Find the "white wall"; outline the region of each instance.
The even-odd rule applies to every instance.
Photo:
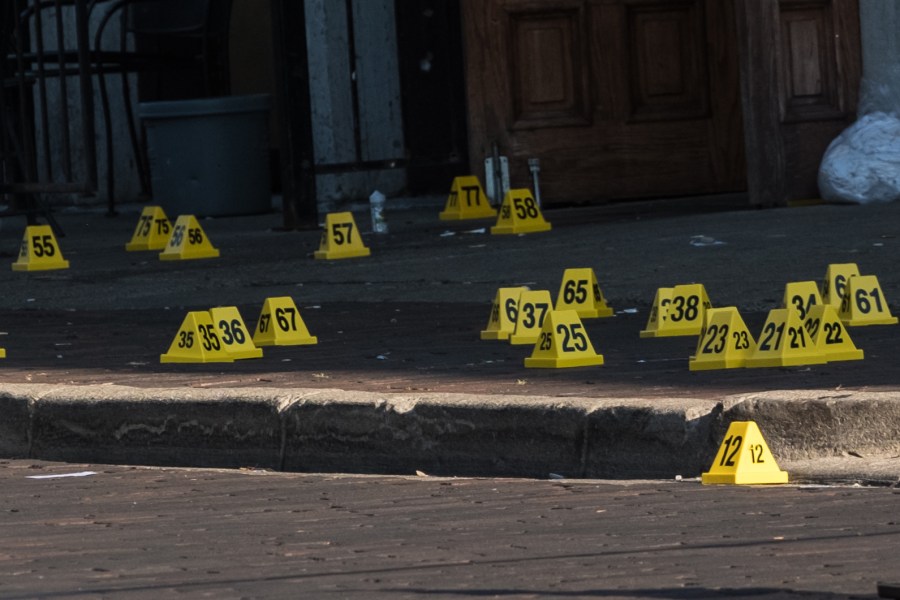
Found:
[[[332,0],[306,0],[306,11],[314,145],[317,164],[355,162],[354,129],[351,88],[352,78],[356,77],[358,95],[362,160],[380,160],[403,157],[404,151],[399,77],[393,0],[353,0],[352,5],[357,64],[352,64],[348,51],[348,22],[345,2]],[[388,195],[398,192],[405,186],[405,172],[401,169],[325,175],[318,176],[317,185],[320,212],[329,212],[348,202],[365,200],[375,188]]]
[[[139,178],[128,134],[120,75],[107,75],[106,82],[111,106],[115,178],[115,198],[117,203],[136,201],[140,191]],[[105,174],[106,156],[105,131],[98,82],[94,76],[93,85],[95,132],[94,136],[97,156],[99,189],[96,195],[47,195],[46,201],[56,204],[106,204],[108,197]],[[85,179],[82,115],[78,80],[73,76],[66,79],[68,102],[66,108],[70,123],[70,146],[74,178]],[[47,80],[48,111],[48,126],[50,137],[51,159],[54,176],[53,181],[63,181],[63,138],[60,132],[58,113],[63,110],[58,77]],[[43,48],[46,54],[55,53],[57,45],[56,17],[55,8],[51,6],[42,11]],[[37,89],[34,89],[38,172],[46,179],[45,156],[41,141],[43,132]],[[73,7],[63,7],[63,18],[66,46],[75,47],[75,16]],[[119,49],[118,19],[114,17],[106,27],[102,43],[105,49]],[[90,39],[93,44],[95,31],[103,15],[102,9],[98,8],[93,12],[90,28]],[[136,112],[136,92],[132,92],[132,101]],[[130,87],[134,90],[136,82],[132,79]]]

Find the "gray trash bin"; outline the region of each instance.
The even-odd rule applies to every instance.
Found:
[[[268,149],[268,114],[270,107],[270,96],[264,94],[203,99],[140,103],[139,114],[146,129],[153,199],[173,219],[178,215],[219,216],[262,213],[272,210]]]

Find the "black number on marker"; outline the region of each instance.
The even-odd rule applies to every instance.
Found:
[[[510,322],[515,323],[517,319],[518,315],[518,305],[517,300],[513,298],[507,299],[505,308],[506,312],[507,318]]]
[[[275,312],[277,323],[281,330],[286,331],[296,331],[296,310],[293,308],[277,308]],[[290,316],[290,320],[288,319],[288,315]]]
[[[349,244],[352,243],[352,239],[353,223],[338,223],[332,225],[332,236],[337,245]]]
[[[735,341],[735,349],[738,350],[747,349],[750,347],[750,343],[748,333],[745,331],[737,331],[732,333],[732,336]]]
[[[742,436],[730,436],[724,440],[722,456],[720,461],[719,466],[726,466],[731,467],[735,465],[734,460],[740,449],[742,444]],[[729,450],[731,451],[729,455]]]
[[[542,332],[540,337],[539,344],[539,350],[550,350],[552,346],[552,334],[547,332]]]
[[[563,336],[562,349],[565,352],[582,352],[587,350],[588,344],[586,335],[582,331],[584,325],[576,323],[569,326],[562,324],[557,325],[556,332]]]
[[[870,292],[863,289],[857,290],[855,297],[856,306],[862,314],[868,314],[872,309],[872,305],[867,296],[869,296],[875,301],[875,311],[879,313],[883,311],[879,290],[877,288],[873,288]]]
[[[760,444],[750,445],[751,459],[754,464],[764,463],[763,454],[763,446]]]
[[[794,349],[801,348],[806,348],[806,343],[805,332],[802,327],[798,328],[791,327],[788,329],[788,333],[791,339],[790,343],[790,347]]]
[[[820,319],[807,319],[804,324],[805,329],[806,328],[807,332],[811,338],[814,338],[817,334],[821,323]]]
[[[462,190],[463,189],[466,193],[466,205],[470,207],[473,205],[473,197],[474,199],[474,205],[480,206],[480,199],[479,186],[463,186]]]
[[[569,280],[565,283],[563,291],[563,299],[566,304],[583,303],[587,300],[587,285],[588,281],[584,278],[579,280]]]
[[[838,344],[843,343],[844,340],[842,336],[843,328],[839,323],[825,323],[823,330],[826,335],[826,344]]]
[[[671,301],[675,308],[675,312],[671,317],[672,322],[679,322],[683,320],[692,321],[696,319],[699,315],[699,308],[700,298],[696,295],[692,295],[687,297],[681,296],[677,296]]]
[[[834,290],[838,298],[843,298],[845,290],[846,281],[846,277],[840,274],[835,277],[834,282]]]
[[[720,353],[724,350],[728,337],[729,327],[726,323],[720,326],[712,324],[707,331],[707,340],[702,349],[702,353],[709,354],[715,353],[716,354]],[[718,342],[714,347],[713,344],[718,337]]]
[[[230,321],[223,319],[219,321],[218,326],[222,333],[222,342],[227,345],[231,345],[235,343],[242,344],[247,340],[239,319],[234,319]]]
[[[191,348],[193,345],[193,332],[183,331],[179,331],[179,339],[178,348]]]
[[[815,305],[815,295],[810,293],[805,303],[801,295],[794,295],[791,300],[791,303],[794,304],[798,311],[801,320],[805,319],[811,307]]]
[[[762,351],[768,351],[774,347],[776,349],[780,347],[782,337],[784,330],[785,324],[783,323],[777,326],[773,323],[769,322],[765,327],[763,331],[764,336],[760,344],[759,349]],[[774,346],[770,346],[770,343],[777,332],[777,338],[775,339]]]
[[[36,257],[51,257],[55,255],[55,248],[51,235],[45,235],[41,236],[32,236],[32,245],[34,249],[34,253]]]
[[[174,229],[169,242],[169,246],[173,248],[181,245],[183,239],[185,226],[181,225],[176,225]]]
[[[208,351],[213,350],[217,351],[221,349],[221,345],[212,325],[200,324],[198,328],[203,338],[202,343],[204,350]]]
[[[513,202],[516,212],[516,216],[520,219],[536,219],[539,214],[534,199],[530,197],[523,198],[515,198]]]
[[[149,235],[151,230],[152,217],[148,215],[141,215],[140,218],[139,223],[137,227],[136,234],[138,236],[145,237]]]
[[[542,327],[545,315],[549,307],[548,303],[525,303],[522,309],[524,313],[524,317],[522,324],[527,328]],[[534,314],[539,310],[539,315]]]

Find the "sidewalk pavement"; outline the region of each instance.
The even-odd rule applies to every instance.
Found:
[[[894,315],[900,312],[900,274],[896,269],[900,204],[739,210],[725,197],[721,204],[698,214],[677,201],[546,210],[552,231],[519,236],[490,235],[492,221],[440,222],[437,207],[387,211],[390,234],[372,235],[367,214],[355,214],[372,256],[345,260],[314,260],[320,231],[283,232],[279,213],[201,220],[205,234],[222,253],[218,259],[161,262],[154,252],[124,252],[139,217],[136,207],[112,219],[90,210],[64,211],[56,215],[66,235],[57,241],[71,267],[65,270],[25,273],[0,268],[0,345],[8,355],[0,363],[0,456],[58,460],[323,471],[591,478],[695,477],[709,468],[730,421],[756,420],[780,466],[795,480],[895,484],[900,476],[900,369],[896,360],[900,326],[853,327],[849,332],[866,359],[809,366],[693,372],[687,369],[697,338],[640,339],[657,288],[703,282],[714,306],[737,306],[755,337],[770,310],[781,305],[786,282],[823,279],[828,264],[855,262],[863,274],[875,274]],[[572,369],[526,369],[522,363],[532,348],[478,339],[498,287],[520,285],[549,290],[554,300],[565,268],[592,267],[616,316],[585,321],[586,332],[606,364]],[[263,358],[224,364],[177,365],[159,364],[187,311],[235,305],[252,328],[264,299],[291,295],[318,345],[265,348]],[[13,263],[24,231],[24,220],[0,221],[0,257]]]

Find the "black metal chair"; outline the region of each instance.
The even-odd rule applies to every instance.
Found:
[[[97,59],[96,66],[105,131],[107,168],[106,175],[110,214],[115,212],[115,180],[113,162],[112,114],[105,75],[117,72],[121,75],[124,108],[133,155],[138,169],[142,195],[150,197],[150,173],[142,136],[136,127],[129,75],[161,74],[199,69],[202,74],[200,88],[180,97],[157,92],[146,99],[183,99],[187,97],[210,96],[225,94],[228,88],[228,28],[231,10],[231,0],[113,0],[106,9],[94,35],[93,54]],[[117,16],[119,20],[119,52],[108,52],[103,50],[103,37],[108,25]],[[128,35],[134,39],[134,49],[128,47]],[[180,42],[173,51],[165,43]],[[93,0],[92,5],[107,0]]]
[[[0,192],[12,200],[12,206],[0,214],[26,214],[31,223],[39,216],[53,217],[42,199],[45,194],[61,193],[96,194],[99,185],[98,170],[104,170],[109,213],[114,215],[116,199],[114,160],[113,111],[107,87],[107,75],[121,75],[124,113],[142,191],[149,195],[150,179],[142,138],[135,122],[130,78],[154,74],[162,81],[167,73],[198,68],[202,84],[187,97],[218,95],[228,92],[227,45],[231,0],[10,0],[0,3],[0,149]],[[106,146],[105,163],[96,161],[93,79],[97,78]],[[173,52],[166,51],[166,42],[186,42]],[[110,23],[118,23],[118,35],[109,41]],[[73,120],[69,112],[72,105],[79,108],[70,110],[81,117]],[[89,26],[96,21],[97,26],[92,37]],[[74,13],[74,28],[66,17]],[[151,92],[146,99],[161,99]],[[58,102],[54,115],[50,105]]]

